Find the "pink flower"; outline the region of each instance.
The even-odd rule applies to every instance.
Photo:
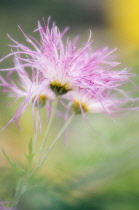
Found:
[[[61,33],[54,22],[51,28],[49,26],[50,19],[49,17],[47,25],[44,21],[44,27],[41,26],[40,21],[38,24],[38,29],[34,31],[39,31],[40,36],[40,40],[39,42],[31,36],[28,36],[20,29],[24,35],[27,41],[31,46],[30,48],[19,43],[11,38],[15,45],[10,45],[13,47],[20,50],[20,53],[28,56],[25,58],[20,58],[23,62],[23,66],[31,67],[36,69],[43,74],[43,76],[52,89],[57,95],[61,95],[65,94],[73,89],[77,87],[88,89],[94,92],[101,88],[102,89],[108,88],[109,89],[114,89],[120,86],[128,81],[128,77],[133,75],[128,73],[126,69],[122,71],[112,71],[119,63],[112,61],[113,57],[111,55],[116,49],[110,51],[107,47],[100,49],[94,51],[91,47],[91,32],[89,38],[82,48],[78,48],[78,41],[77,36],[72,42],[68,37],[64,45],[63,37],[68,28],[67,28]],[[18,54],[15,52],[11,54]]]
[[[6,79],[4,79],[1,75],[0,78],[0,86],[4,87],[3,88],[3,92],[7,92],[9,93],[9,97],[11,97],[15,98],[15,101],[21,98],[22,100],[22,102],[16,112],[14,116],[9,122],[9,123],[14,121],[22,115],[30,104],[32,104],[32,111],[34,115],[34,107],[36,107],[40,108],[44,106],[45,106],[47,100],[53,100],[55,97],[53,93],[48,87],[46,84],[46,80],[44,83],[44,80],[41,74],[37,71],[34,71],[32,68],[32,73],[30,77],[26,70],[22,67],[22,65],[20,61],[17,57],[14,57],[14,59],[15,69],[18,76],[17,81],[18,82],[14,82],[11,76],[11,75],[14,72],[10,72],[11,74],[8,74]]]
[[[83,114],[88,112],[93,113],[105,113],[110,115],[113,113],[123,111],[122,106],[126,104],[128,102],[127,99],[124,99],[119,97],[115,94],[110,94],[109,90],[107,93],[101,93],[101,100],[98,100],[96,96],[88,92],[84,89],[81,89],[79,88],[75,90],[70,92],[67,96],[65,96],[68,101],[69,99],[69,107],[72,109],[70,110],[76,114]]]
[[[76,100],[76,105],[82,103],[86,107],[84,111],[103,112],[111,113],[113,111],[118,110],[129,101],[133,102],[134,100],[127,95],[125,91],[122,90],[122,86],[130,81],[130,77],[136,76],[134,74],[130,73],[128,69],[119,70],[119,63],[114,61],[114,56],[111,54],[117,49],[111,50],[106,47],[95,50],[91,47],[92,42],[91,39],[91,32],[87,42],[81,47],[78,46],[78,39],[76,36],[74,40],[67,39],[64,44],[63,37],[68,29],[67,27],[62,33],[58,28],[54,22],[50,28],[50,17],[46,25],[44,20],[44,26],[41,26],[40,22],[38,22],[38,27],[34,32],[39,32],[40,38],[40,42],[31,36],[27,36],[20,28],[27,41],[30,45],[30,47],[21,44],[11,38],[15,45],[10,45],[18,51],[16,51],[5,57],[5,58],[12,55],[16,55],[16,56],[20,62],[18,62],[19,66],[17,70],[17,65],[10,69],[4,69],[9,71],[16,70],[20,76],[21,81],[24,80],[20,74],[20,70],[27,66],[35,72],[35,77],[40,79],[38,83],[30,82],[30,86],[27,81],[25,88],[23,84],[23,90],[18,91],[16,87],[12,88],[15,89],[14,94],[18,95],[27,94],[26,102],[24,102],[25,106],[32,101],[36,104],[34,97],[39,97],[46,88],[49,94],[52,94],[51,89],[55,95],[72,101],[73,106]],[[20,57],[19,53],[26,56]],[[115,98],[114,92],[118,94]],[[26,76],[25,70],[23,70]],[[38,79],[34,80],[38,82]],[[3,84],[6,84],[6,80]]]

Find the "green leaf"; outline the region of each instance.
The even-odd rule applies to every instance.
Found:
[[[9,157],[5,152],[3,148],[2,147],[2,151],[5,157],[12,168],[17,174],[19,172],[19,168],[18,167],[15,163],[11,161]]]
[[[5,152],[3,148],[2,147],[2,151],[9,164],[12,166],[10,167],[13,167],[13,163],[12,162],[8,156]]]
[[[25,155],[28,160],[32,160],[35,154],[34,152],[33,154],[32,144],[33,146],[32,142],[32,138],[31,137],[29,144],[29,154],[27,155],[26,153]]]

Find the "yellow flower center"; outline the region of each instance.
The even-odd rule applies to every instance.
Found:
[[[72,105],[72,110],[73,110],[75,114],[81,114],[82,112],[83,109],[83,112],[88,112],[89,110],[88,106],[84,103],[83,102],[79,103],[79,101],[75,100],[74,101]]]
[[[60,82],[56,80],[55,79],[52,83],[51,81],[50,87],[53,92],[57,95],[63,95],[72,90],[70,87],[70,84],[68,83],[63,84]]]
[[[48,98],[46,95],[42,94],[36,99],[36,96],[34,96],[34,98],[32,100],[33,103],[35,99],[35,104],[36,108],[38,106],[41,108],[45,106],[46,105],[46,101]]]

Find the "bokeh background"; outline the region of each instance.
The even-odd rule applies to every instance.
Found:
[[[23,196],[20,202],[20,209],[50,209],[59,210],[67,209],[84,210],[88,209],[97,210],[125,210],[135,210],[139,209],[139,124],[139,112],[133,112],[120,115],[113,121],[107,116],[100,114],[91,114],[87,116],[92,126],[91,129],[81,116],[76,117],[69,129],[68,141],[65,145],[63,138],[56,144],[48,158],[43,168],[34,179],[34,182],[39,184],[39,188],[34,189]],[[20,42],[25,43],[25,39],[17,27],[19,24],[27,34],[33,35],[33,31],[37,26],[37,21],[43,17],[47,20],[48,16],[51,16],[53,21],[62,29],[67,26],[71,27],[67,35],[72,37],[78,34],[80,35],[80,43],[85,42],[88,38],[90,28],[92,31],[94,41],[92,47],[97,48],[97,46],[110,46],[110,48],[117,48],[118,61],[122,63],[120,68],[127,67],[132,68],[131,72],[135,72],[138,76],[133,80],[138,86],[139,82],[139,0],[134,0],[58,0],[0,0],[0,58],[11,52],[8,46],[11,42],[7,36],[7,33]],[[27,162],[24,154],[27,150],[29,138],[33,135],[33,129],[30,108],[20,120],[20,129],[13,124],[0,133],[0,152],[3,147],[14,162],[17,161],[19,165],[23,165]],[[0,200],[10,200],[14,193],[17,179],[14,175],[1,152],[0,153]],[[10,105],[10,99],[4,94],[0,92],[0,129],[2,129],[13,115],[19,104],[14,104]],[[62,125],[63,121],[56,117],[55,126],[51,129],[50,142]],[[7,59],[0,64],[0,68],[5,68],[13,65],[12,59]],[[136,88],[130,85],[124,88],[133,90]],[[138,91],[133,96],[139,96]],[[43,137],[43,132],[39,137]]]

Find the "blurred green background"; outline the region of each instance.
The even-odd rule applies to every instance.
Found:
[[[139,209],[139,119],[138,111],[120,115],[113,121],[107,116],[100,114],[93,114],[87,115],[92,126],[91,129],[81,116],[76,117],[69,129],[68,143],[65,144],[63,138],[56,144],[48,158],[43,168],[33,181],[41,186],[25,194],[20,202],[20,209],[54,209],[58,210],[67,209],[84,210],[88,209],[97,210],[131,210],[135,210]],[[120,69],[126,66],[132,69],[138,76],[133,80],[138,86],[139,82],[139,58],[139,0],[133,0],[64,0],[0,0],[0,58],[4,56],[10,52],[8,45],[12,43],[7,36],[7,33],[20,42],[25,43],[25,39],[17,27],[19,25],[28,34],[33,35],[33,31],[37,26],[37,21],[43,17],[47,20],[48,16],[51,16],[53,21],[62,29],[69,25],[68,36],[72,37],[78,34],[80,35],[80,44],[88,39],[90,28],[92,31],[94,41],[92,47],[97,48],[97,46],[110,46],[110,48],[117,48],[118,61],[122,62]],[[17,161],[20,165],[24,165],[26,161],[24,154],[27,150],[29,138],[33,135],[33,128],[30,108],[20,120],[20,129],[15,126],[15,124],[10,124],[5,130],[0,133],[0,148],[4,148],[13,161]],[[0,200],[10,200],[15,190],[14,186],[17,180],[6,161],[2,153],[0,153]],[[0,93],[0,129],[2,129],[13,116],[18,104],[10,105],[10,101],[6,94]],[[51,129],[50,142],[62,125],[63,121],[57,117],[55,120],[55,126]],[[0,64],[0,68],[5,68],[13,65],[12,59],[7,59]],[[127,90],[136,89],[131,85],[126,87]],[[46,114],[43,110],[42,117]],[[39,137],[41,140],[43,133]],[[138,96],[137,92],[134,96]]]

